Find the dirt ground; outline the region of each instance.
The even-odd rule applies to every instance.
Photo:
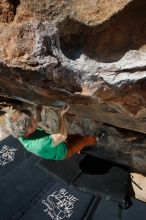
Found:
[[[9,137],[9,132],[6,128],[5,118],[2,116],[0,116],[0,140],[1,140],[7,137],[8,135]]]
[[[133,189],[135,193],[135,198],[136,198],[145,202],[146,202],[146,176],[144,176],[140,174],[135,173],[131,173],[132,178],[133,176],[132,180],[133,179],[132,183]]]

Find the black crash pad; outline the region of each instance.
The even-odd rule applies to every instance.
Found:
[[[25,160],[26,156],[30,155],[27,153],[26,155],[23,145],[15,138],[11,136],[9,136],[0,142],[0,178],[8,173],[17,166],[23,161]]]
[[[132,199],[132,206],[128,209],[122,210],[121,216],[120,217],[119,213],[120,215],[119,210],[120,212],[119,208],[116,203],[109,200],[102,199],[98,205],[98,206],[93,214],[92,212],[92,220],[119,220],[117,219],[126,220],[145,220],[146,218],[146,203],[143,202],[135,199]]]
[[[44,186],[49,183],[51,187],[54,182],[51,177],[50,177],[43,172],[39,168],[34,165],[36,163],[37,159],[36,157],[30,156],[25,160],[18,165],[7,174],[0,179],[0,219],[3,220],[12,219],[13,215],[17,213],[21,214],[27,207],[30,202],[34,199],[35,199],[38,193],[43,190]]]
[[[41,164],[39,158],[29,154],[27,158],[24,153],[23,148],[15,138],[9,137],[0,142],[0,146],[1,150],[4,145],[9,146],[9,148],[17,148],[16,153],[8,162],[0,166],[0,220],[57,220],[114,220],[118,220],[119,214],[121,209],[119,209],[120,201],[125,196],[127,181],[129,173],[121,167],[117,167],[115,164],[95,158],[83,155],[76,155],[69,160],[57,161],[41,160]],[[129,209],[122,211],[122,220],[145,220],[146,212],[146,204],[132,198],[133,204]],[[46,173],[36,165],[36,164],[48,172]],[[64,183],[58,181],[58,179],[62,180]],[[8,150],[8,148],[4,148],[4,150]],[[52,178],[53,174],[56,178]],[[6,154],[7,157],[10,154]]]
[[[79,166],[79,163],[83,160],[84,156],[82,155],[74,155],[71,159],[67,160],[62,160],[58,161],[52,160],[43,160],[43,159],[38,162],[38,166],[48,173],[49,174],[54,177],[60,180],[65,183],[70,184],[74,179],[80,175],[82,171],[81,170]]]
[[[79,155],[75,155],[68,160],[61,161],[43,160],[37,164],[41,167],[50,175],[56,178],[65,182],[71,186],[81,190],[85,192],[91,193],[94,195],[100,195],[105,198],[113,200],[119,202],[124,202],[125,197],[127,193],[129,180],[129,172],[123,168],[113,163],[98,158],[91,156]]]
[[[33,206],[33,207],[26,212],[21,219],[22,220],[50,220],[54,219],[59,220],[65,219],[63,220],[83,220],[86,215],[93,201],[94,200],[92,195],[78,191],[74,189],[69,188],[67,185],[61,184],[56,183],[50,188],[43,192],[42,195],[38,200]]]

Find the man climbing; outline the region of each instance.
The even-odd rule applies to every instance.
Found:
[[[28,151],[40,156],[45,159],[60,160],[67,159],[69,158],[76,153],[77,153],[83,149],[86,145],[95,145],[97,140],[99,139],[95,136],[89,136],[71,135],[67,135],[67,129],[66,124],[64,118],[65,113],[69,110],[69,106],[65,106],[65,107],[60,110],[59,110],[58,114],[59,118],[59,132],[55,134],[49,134],[43,130],[38,128],[37,127],[37,121],[33,116],[33,115],[30,111],[26,110],[21,110],[11,109],[7,112],[6,116],[6,120],[8,127],[10,131],[13,136],[19,139],[19,140]]]

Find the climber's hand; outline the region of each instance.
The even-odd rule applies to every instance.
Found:
[[[69,110],[70,106],[71,105],[65,105],[60,111],[60,115],[62,116]]]

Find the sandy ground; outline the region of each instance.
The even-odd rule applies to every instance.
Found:
[[[6,128],[5,118],[2,116],[0,116],[0,140],[1,140],[7,137],[8,135],[9,137],[9,132]]]
[[[133,181],[132,184],[135,194],[135,198],[136,198],[145,202],[146,202],[146,176],[144,176],[140,174],[135,173],[131,173],[131,175],[133,178],[132,177]]]
[[[132,179],[133,180],[132,184],[134,191],[135,195],[136,196],[134,197],[138,199],[146,202],[146,177],[140,174],[135,173],[131,173]],[[1,140],[7,137],[8,135],[9,137],[9,133],[7,129],[6,128],[5,118],[2,116],[0,116],[0,140]]]

